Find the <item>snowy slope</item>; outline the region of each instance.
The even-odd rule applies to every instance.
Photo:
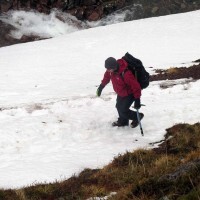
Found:
[[[142,122],[145,136],[141,137],[139,129],[123,128],[112,128],[110,123],[118,117],[115,108],[115,100],[116,96],[112,91],[111,85],[105,88],[101,98],[95,98],[96,86],[100,84],[104,71],[104,60],[110,56],[119,58],[128,51],[141,59],[151,74],[155,68],[167,68],[190,62],[199,58],[200,46],[200,11],[188,13],[134,21],[81,31],[52,39],[0,48],[0,106],[1,110],[0,115],[0,187],[18,187],[39,182],[59,180],[70,177],[73,173],[77,173],[87,167],[93,168],[103,166],[117,154],[140,147],[150,147],[149,143],[162,139],[166,128],[176,123],[184,122],[193,123],[199,121],[200,117],[199,109],[200,81],[190,83],[186,85],[178,85],[165,90],[161,90],[158,82],[152,83],[150,87],[143,91],[142,102],[147,105],[141,109],[146,116]]]

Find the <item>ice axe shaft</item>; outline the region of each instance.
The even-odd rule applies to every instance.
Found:
[[[142,127],[140,118],[139,113],[139,109],[136,109],[137,113],[136,111],[137,115],[137,119],[139,123],[141,134],[143,136],[144,136],[143,132],[143,128]]]
[[[145,106],[147,105],[141,104],[141,106]],[[134,106],[131,107],[134,108]]]

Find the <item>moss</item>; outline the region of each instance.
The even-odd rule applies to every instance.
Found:
[[[170,74],[178,73],[178,68],[172,67],[170,68],[166,71],[169,75]]]

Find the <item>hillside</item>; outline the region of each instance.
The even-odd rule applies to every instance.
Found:
[[[121,155],[118,159],[127,152],[133,153],[139,149],[143,151],[157,147],[157,142],[165,139],[166,130],[177,124],[195,124],[194,126],[184,125],[183,130],[190,130],[198,135],[198,125],[200,117],[200,109],[199,98],[200,94],[199,65],[200,39],[200,11],[192,12],[138,20],[73,32],[55,38],[0,48],[0,163],[0,187],[4,198],[8,193],[28,198],[35,189],[41,191],[41,195],[46,195],[43,188],[47,188],[47,195],[59,193],[55,188],[48,189],[49,185],[60,189],[54,182],[62,183],[69,179],[74,183],[76,191],[80,194],[80,188],[77,182],[73,182],[84,169],[90,168],[89,173],[98,173],[101,169],[105,170],[109,162],[111,167],[113,158]],[[141,135],[139,128],[113,128],[110,124],[119,117],[115,108],[116,97],[111,84],[105,87],[100,98],[96,96],[96,90],[102,80],[105,70],[104,63],[106,58],[110,57],[121,58],[127,51],[142,61],[147,70],[151,75],[152,81],[148,88],[142,91],[141,102],[146,105],[139,110],[145,114],[142,123],[145,136]],[[120,179],[116,179],[112,188],[107,188],[108,184],[103,186],[101,195],[107,195],[111,192],[121,193],[118,183],[123,179],[123,172]],[[181,161],[174,153],[169,159],[177,158],[172,163],[175,168],[166,168],[166,174],[175,172],[181,165]],[[142,183],[147,184],[150,178],[144,166],[142,175],[147,175],[148,180],[140,178],[142,182],[138,185],[143,187]],[[99,195],[99,192],[87,192],[84,186],[84,198]],[[195,160],[198,156],[198,136],[194,141]],[[183,152],[187,162],[193,160],[186,157],[191,153]],[[37,188],[28,188],[30,185],[45,185]],[[197,188],[196,179],[191,179],[195,189]],[[139,199],[143,197],[141,191],[137,190]],[[162,159],[163,153],[160,158],[154,151],[155,159]],[[56,28],[51,24],[43,29],[51,26],[50,32]],[[130,180],[125,176],[125,184],[128,184]],[[156,160],[152,159],[151,165],[155,166]],[[65,194],[61,193],[59,198],[65,198]],[[180,195],[189,193],[187,191],[182,191]],[[135,183],[131,182],[131,189],[133,189]],[[189,141],[188,135],[182,137]],[[130,192],[130,188],[125,185],[126,190]],[[154,169],[147,168],[152,174]],[[112,178],[107,183],[112,183]],[[177,192],[173,190],[173,194]]]

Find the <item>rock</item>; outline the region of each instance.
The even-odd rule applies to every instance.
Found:
[[[183,2],[181,5],[181,9],[185,9],[186,7],[186,6]]]
[[[170,13],[174,14],[175,12],[176,14],[179,9],[180,11],[180,3],[179,5],[175,4],[171,4],[169,9],[171,12]]]
[[[55,7],[62,10],[65,6],[65,3],[61,0],[57,0],[54,6]]]
[[[34,39],[28,36],[23,35],[20,40],[24,43],[31,41],[29,40],[33,41]]]
[[[12,9],[12,3],[14,3],[10,0],[6,1],[7,0],[1,0],[0,3],[0,12],[4,13],[7,12],[11,7]]]
[[[45,5],[47,5],[48,1],[49,0],[40,0],[40,4]]]
[[[84,18],[84,9],[82,6],[80,9],[79,7],[76,11],[75,17],[76,16],[78,20],[83,20]]]
[[[44,39],[48,39],[46,38],[40,38],[37,36],[27,36],[23,35],[20,39],[13,38],[10,34],[11,31],[16,30],[16,28],[8,24],[3,23],[5,22],[0,21],[0,47],[7,46],[15,44],[23,43],[28,42]]]
[[[17,3],[19,8],[30,9],[30,1],[28,0],[19,0],[21,1],[15,3],[16,5]]]
[[[77,10],[78,9],[72,9],[65,11],[71,15],[76,16]]]
[[[5,22],[0,21],[0,31],[1,29],[0,34],[0,47],[6,46],[14,44],[18,43],[17,42],[17,40],[16,40],[10,36],[9,32],[16,29],[12,26],[4,23]]]
[[[90,14],[87,18],[87,20],[92,21],[96,21],[100,19],[100,16],[98,12],[96,11],[92,11],[91,16]]]
[[[103,13],[103,8],[102,6],[98,6],[95,8],[91,7],[90,9],[86,9],[85,12],[85,16],[87,20],[92,21],[96,21],[100,19],[102,17]]]
[[[154,7],[151,12],[154,14],[160,9],[158,7]]]
[[[159,13],[160,16],[165,15],[167,15],[171,14],[171,11],[168,9],[164,7],[163,7],[161,8],[160,8],[158,13]]]
[[[57,8],[58,9],[68,13],[74,16],[80,20],[84,20],[95,21],[101,19],[102,17],[112,13],[117,10],[118,13],[123,12],[123,9],[127,10],[127,7],[131,6],[135,9],[130,9],[128,14],[126,14],[125,21],[150,17],[155,16],[159,16],[177,13],[195,10],[200,9],[200,2],[192,0],[182,0],[162,1],[156,0],[152,1],[136,0],[138,1],[128,0],[0,0],[0,13],[5,13],[11,9],[16,10],[22,9],[27,10],[34,9],[40,12],[48,14],[50,13],[51,9]],[[6,43],[10,40],[10,44],[17,43],[21,42],[14,39],[9,39],[9,34],[5,33],[4,35],[0,34],[1,38],[0,39],[1,46],[3,43],[3,37]],[[30,40],[27,38],[23,40]]]
[[[120,0],[116,2],[116,8],[119,9],[124,7],[126,2],[125,0]]]
[[[100,17],[100,19],[103,15],[103,8],[100,4],[99,6],[97,6],[95,10],[99,13]]]

